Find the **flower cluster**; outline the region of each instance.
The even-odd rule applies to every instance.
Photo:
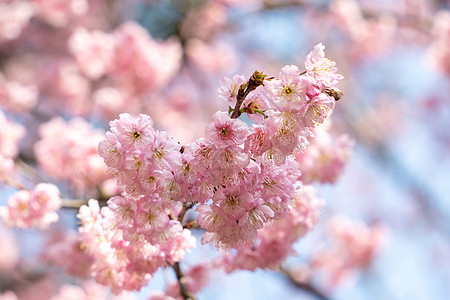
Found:
[[[75,118],[68,122],[59,117],[57,117],[42,125],[39,128],[41,139],[35,144],[34,149],[40,167],[49,175],[56,179],[69,181],[76,190],[81,191],[102,185],[102,183],[110,177],[107,173],[107,169],[97,153],[97,147],[102,137],[100,130],[94,128],[85,120],[81,118]]]
[[[83,237],[83,245],[88,254],[94,258],[94,262],[91,268],[91,275],[100,283],[111,287],[112,292],[117,294],[125,290],[137,290],[146,285],[151,278],[153,273],[160,267],[180,261],[184,256],[186,249],[195,247],[196,241],[188,229],[183,229],[179,222],[175,220],[170,220],[169,216],[162,210],[157,210],[157,204],[150,201],[145,197],[138,200],[131,198],[125,198],[118,196],[110,200],[107,207],[100,208],[96,200],[91,199],[88,206],[82,206],[78,216],[81,220],[81,226],[79,230]]]
[[[345,279],[352,276],[358,270],[368,267],[372,262],[376,254],[380,249],[387,237],[388,233],[387,227],[381,223],[376,223],[371,226],[365,224],[359,220],[353,220],[343,216],[335,216],[328,222],[328,229],[330,237],[330,244],[319,250],[313,255],[311,266],[314,269],[325,273],[325,283],[332,287],[340,283]]]
[[[69,41],[69,47],[82,71],[89,78],[96,79],[106,74],[110,75],[116,82],[130,92],[139,92],[157,89],[166,84],[178,69],[181,56],[181,50],[178,43],[171,41],[163,43],[155,41],[144,28],[133,22],[127,22],[115,30],[112,34],[100,31],[89,31],[84,28],[79,28],[74,32]]]
[[[351,155],[354,142],[348,135],[340,135],[334,142],[329,133],[321,128],[317,128],[314,132],[314,138],[311,138],[311,142],[308,148],[308,151],[302,152],[297,152],[295,155],[295,159],[299,162],[302,173],[301,179],[305,185],[313,182],[330,183],[334,183],[342,172]]]
[[[6,225],[11,226],[16,226],[22,228],[27,228],[38,227],[43,229],[48,227],[52,223],[58,221],[58,216],[56,212],[61,206],[61,201],[59,197],[59,190],[55,185],[44,183],[39,183],[32,191],[24,190],[18,191],[9,198],[7,207],[0,207],[0,216]]]
[[[235,254],[225,253],[220,261],[228,272],[238,269],[253,270],[257,268],[265,268],[274,269],[278,268],[288,255],[296,254],[292,246],[298,239],[302,237],[313,228],[319,219],[320,214],[320,210],[324,205],[324,201],[316,197],[314,188],[310,186],[304,186],[302,193],[297,192],[293,197],[291,205],[291,209],[285,217],[277,222],[268,224],[257,235],[257,244],[238,248]]]
[[[150,278],[152,273],[167,261],[171,264],[180,260],[186,248],[193,247],[189,231],[183,228],[185,211],[196,204],[197,223],[206,230],[201,241],[223,249],[235,248],[240,249],[236,260],[247,259],[248,255],[260,255],[261,261],[245,266],[236,261],[230,268],[274,267],[292,251],[291,244],[313,227],[317,220],[321,204],[309,193],[301,195],[302,186],[300,166],[293,154],[306,150],[308,143],[307,138],[315,127],[323,123],[335,105],[335,99],[330,92],[343,76],[337,74],[333,62],[325,58],[322,45],[318,45],[308,56],[303,74],[296,66],[284,66],[277,78],[265,79],[266,75],[256,71],[246,83],[243,76],[236,75],[232,79],[224,78],[219,89],[220,97],[235,105],[232,114],[220,111],[215,113],[212,122],[205,127],[205,137],[183,146],[168,137],[166,133],[153,129],[151,117],[142,114],[136,117],[122,113],[118,119],[110,122],[110,130],[99,146],[99,152],[109,169],[123,188],[123,194],[110,199],[107,206],[100,211],[98,205],[94,200],[80,209],[83,239],[89,253],[95,257],[93,273],[97,281],[111,286],[114,291],[138,289]],[[250,125],[234,117],[246,113],[254,123]],[[267,253],[276,253],[269,261],[264,261]],[[284,230],[285,234],[281,236],[273,234]],[[254,249],[257,238],[260,245]],[[282,222],[274,223],[287,215]]]
[[[94,259],[86,253],[83,249],[81,236],[78,232],[72,231],[67,232],[57,231],[55,232],[51,232],[50,238],[41,257],[48,263],[61,267],[69,274],[81,278],[86,278],[90,277],[90,267]]]

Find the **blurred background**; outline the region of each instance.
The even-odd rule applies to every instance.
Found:
[[[297,255],[289,258],[281,271],[236,271],[230,274],[219,272],[211,273],[210,284],[197,295],[202,299],[450,299],[450,2],[439,0],[336,0],[332,1],[270,0],[126,0],[7,0],[0,2],[0,100],[2,124],[14,122],[26,128],[26,134],[7,125],[2,126],[0,147],[8,148],[16,166],[16,179],[27,185],[42,179],[61,185],[64,197],[79,199],[105,199],[115,191],[96,157],[96,145],[108,127],[108,122],[124,112],[150,114],[158,129],[165,130],[183,145],[202,135],[215,110],[228,110],[228,104],[218,98],[216,91],[221,78],[240,74],[249,77],[256,69],[274,77],[285,64],[294,64],[304,71],[304,59],[317,43],[324,43],[327,57],[335,61],[340,74],[346,78],[339,84],[344,96],[337,102],[328,129],[332,149],[343,135],[355,142],[344,171],[331,182],[311,181],[326,204],[316,229],[296,244]],[[40,254],[48,241],[43,232],[8,229],[1,225],[0,258],[0,270],[0,292],[23,290],[20,299],[33,299],[26,290],[31,286],[58,290],[42,280],[49,267]],[[165,283],[173,277],[171,270],[160,270],[147,288],[134,295],[143,300],[152,289],[163,290]],[[203,257],[218,257],[217,250],[202,245],[187,256],[185,261],[202,263]],[[76,229],[76,210],[64,209],[58,227]],[[1,186],[0,204],[4,205],[15,188],[7,184]],[[122,54],[111,57],[112,48]]]

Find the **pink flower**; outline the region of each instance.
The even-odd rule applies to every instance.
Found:
[[[200,205],[196,210],[199,214],[197,220],[200,226],[210,232],[217,232],[223,227],[225,223],[225,219],[221,210],[218,206]]]
[[[237,60],[234,54],[234,48],[226,42],[220,42],[212,44],[211,42],[205,42],[199,39],[194,38],[190,38],[187,43],[186,50],[188,57],[199,66],[202,71],[210,73],[223,73],[227,70],[232,70],[236,68],[236,64]]]
[[[21,190],[12,195],[9,199],[7,207],[0,207],[0,215],[7,226],[16,226],[22,228],[38,227],[45,230],[50,224],[58,220],[58,216],[55,211],[61,207],[61,201],[59,197],[59,190],[55,185],[43,183],[40,183],[35,187],[33,191]]]
[[[307,89],[311,84],[309,79],[304,76],[300,76],[300,72],[297,66],[289,65],[282,68],[279,74],[279,79],[275,79],[266,82],[266,90],[270,96],[269,97],[269,102],[273,108],[279,111],[300,111],[306,103],[306,93]]]
[[[343,216],[339,216],[332,218],[329,222],[329,233],[331,238],[329,245],[325,248],[317,251],[312,260],[312,267],[318,272],[324,275],[323,280],[329,287],[333,287],[354,274],[358,269],[365,268],[371,264],[385,239],[388,231],[386,226],[378,223],[371,226],[366,225],[362,222],[357,220],[351,220]]]
[[[249,134],[245,142],[244,150],[247,152],[251,152],[254,157],[260,156],[261,155],[272,147],[272,143],[270,139],[270,134],[269,129],[265,126],[252,126],[249,131]]]
[[[89,188],[92,189],[100,185],[111,176],[106,173],[107,169],[97,153],[97,146],[102,137],[101,131],[92,127],[86,120],[79,118],[75,118],[68,122],[60,118],[55,118],[40,126],[40,131],[41,139],[35,144],[34,149],[38,163],[43,170],[53,177],[60,180],[66,180],[72,184],[76,189],[80,190]]]
[[[271,209],[264,205],[258,208],[259,212],[254,216],[249,216],[255,225],[267,223],[258,233],[256,238],[256,242],[238,247],[234,255],[228,254],[223,257],[223,262],[228,273],[237,269],[255,270],[257,268],[264,268],[277,269],[289,255],[295,253],[292,246],[299,239],[309,232],[317,222],[323,205],[323,201],[315,197],[314,190],[310,187],[306,187],[303,195],[298,189],[293,193],[292,206],[287,214],[281,219],[276,222],[268,223],[264,218],[271,217],[276,209],[276,205],[270,205]]]
[[[86,29],[80,27],[75,30],[68,42],[69,49],[76,58],[77,62],[84,74],[85,74],[92,79],[97,79],[104,75],[107,72],[109,64],[112,60],[113,42],[114,42],[113,37],[100,31],[94,31],[90,32]]]
[[[9,81],[3,78],[0,73],[0,102],[2,106],[9,110],[17,112],[25,112],[29,111],[34,108],[37,102],[38,92],[36,86],[30,85],[26,85],[19,82],[13,81]]]
[[[236,104],[236,97],[238,93],[239,89],[242,84],[246,83],[246,78],[242,75],[235,75],[231,78],[223,77],[220,81],[220,86],[217,91],[220,98],[229,102],[230,105],[233,106]]]
[[[188,249],[196,246],[196,241],[189,230],[183,228],[178,221],[169,219],[167,212],[169,210],[168,205],[162,206],[154,199],[148,196],[143,196],[137,200],[130,197],[115,197],[108,202],[108,207],[104,207],[99,211],[98,201],[94,200],[89,200],[89,206],[81,206],[79,216],[82,225],[79,229],[83,238],[83,243],[88,254],[92,255],[94,259],[91,269],[91,275],[95,277],[97,282],[110,287],[112,292],[117,294],[124,290],[138,290],[147,284],[156,270],[168,262],[172,264],[181,260]]]
[[[49,23],[55,26],[62,27],[68,24],[69,20],[70,20],[76,17],[80,17],[85,14],[88,10],[88,2],[85,0],[33,0],[36,10],[37,15]]]
[[[152,291],[149,295],[147,299],[148,300],[176,300],[176,298],[174,298],[165,294],[164,292],[160,291]]]
[[[147,115],[141,114],[135,118],[129,114],[123,113],[125,114],[120,114],[119,119],[110,122],[111,132],[116,135],[122,146],[126,151],[134,147],[143,149],[149,144],[153,142],[154,138],[153,120]]]
[[[18,154],[19,146],[18,144],[20,140],[25,134],[25,128],[21,125],[8,120],[2,111],[0,111],[0,125],[2,129],[0,132],[0,154],[7,158],[14,158]]]
[[[156,90],[166,85],[171,78],[175,75],[179,68],[181,60],[182,52],[179,42],[172,40],[161,42],[155,41],[144,28],[134,22],[128,22],[120,26],[114,33],[115,40],[114,51],[114,58],[111,63],[111,69],[110,76],[127,89],[139,93]]]
[[[246,112],[249,119],[258,124],[263,124],[266,114],[270,110],[269,101],[269,96],[265,93],[263,89],[257,89],[250,93],[244,100],[242,105],[245,112]]]
[[[11,291],[5,291],[4,293],[0,294],[0,300],[19,300],[19,299],[15,293]]]
[[[348,135],[341,135],[334,141],[328,133],[324,130],[317,129],[314,131],[315,137],[310,137],[311,143],[307,151],[295,153],[296,159],[300,164],[300,169],[302,172],[302,181],[307,184],[317,181],[322,183],[326,182],[331,183],[335,182],[343,171],[351,155],[354,142]]]
[[[0,230],[0,244],[2,248],[2,251],[0,251],[0,272],[10,271],[15,267],[19,261],[19,249],[17,244],[11,232],[3,230]],[[0,295],[0,299],[2,299],[1,297]]]
[[[331,87],[337,84],[343,77],[342,75],[336,74],[337,68],[335,67],[336,63],[328,58],[325,58],[325,53],[324,51],[325,47],[321,44],[317,44],[314,48],[307,56],[305,63],[305,68],[306,66],[308,76],[310,76],[326,87]]]
[[[238,188],[231,188],[229,189],[219,189],[214,195],[212,199],[214,204],[220,207],[224,215],[229,219],[235,221],[240,220],[246,212],[249,209],[253,207],[253,196],[248,192],[240,192]]]
[[[23,30],[28,24],[30,20],[33,15],[33,7],[31,3],[23,1],[13,1],[9,3],[4,1],[0,5],[0,42],[6,40],[11,40],[15,39],[19,37]]]
[[[100,208],[97,200],[93,199],[88,200],[88,205],[82,205],[79,210],[77,217],[81,220],[81,224],[84,230],[89,231],[94,227],[98,225],[99,225],[100,222],[102,218],[100,212]]]
[[[243,143],[247,135],[247,131],[248,127],[243,121],[236,119],[231,119],[228,114],[229,113],[219,111],[215,113],[213,117],[214,121],[206,126],[205,133],[206,133],[206,137],[219,147],[224,147],[232,145],[239,145]]]
[[[312,127],[317,126],[325,121],[335,106],[335,102],[334,98],[322,93],[317,96],[312,98],[313,99],[308,100],[307,105],[305,108],[303,119],[305,126]]]
[[[93,258],[84,251],[84,247],[82,243],[81,235],[76,232],[71,231],[69,232],[59,232],[55,235],[51,236],[51,240],[47,245],[43,254],[44,259],[49,262],[65,269],[70,274],[79,277],[88,278],[90,274],[90,267],[93,262]]]
[[[173,139],[168,137],[166,132],[157,131],[155,135],[154,141],[148,145],[145,149],[145,157],[146,161],[156,165],[160,168],[166,170],[175,170],[181,165],[181,161],[180,144]]]
[[[246,211],[244,215],[238,220],[238,225],[246,229],[247,230],[255,232],[263,227],[270,219],[274,217],[274,212],[266,205],[259,205],[261,206],[256,206],[251,209]]]

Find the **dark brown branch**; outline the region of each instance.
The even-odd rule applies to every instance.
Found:
[[[185,283],[185,279],[183,274],[181,270],[179,262],[177,262],[172,265],[171,266],[175,272],[179,285],[180,289],[180,293],[184,300],[196,300],[196,297],[190,293]]]
[[[184,217],[187,211],[193,207],[196,203],[194,202],[190,202],[186,203],[183,203],[183,207],[178,217],[178,221],[182,224],[183,224]]]
[[[306,282],[301,282],[293,278],[287,269],[282,268],[279,272],[289,278],[292,283],[297,287],[309,293],[314,296],[318,299],[325,300],[329,300],[331,299],[322,292],[315,287],[314,287],[310,281]]]
[[[258,87],[258,86],[263,85],[264,78],[268,75],[265,75],[261,72],[255,71],[252,75],[247,83],[241,85],[238,92],[236,105],[232,113],[230,118],[235,119],[239,117],[241,113],[240,108],[243,102],[250,92],[254,90]]]

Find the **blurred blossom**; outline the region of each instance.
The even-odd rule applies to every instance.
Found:
[[[31,0],[35,7],[37,16],[38,16],[50,24],[57,27],[62,27],[67,25],[74,18],[83,16],[88,10],[88,0]]]
[[[100,31],[94,31],[90,32],[84,28],[77,28],[69,39],[68,45],[70,50],[75,57],[80,68],[86,76],[92,79],[97,79],[104,75],[107,71],[112,58],[113,45],[114,41],[112,36]]]
[[[433,67],[447,74],[450,74],[450,12],[446,10],[442,10],[437,13],[434,19],[433,26],[433,31],[434,37],[430,46],[428,50],[427,57],[428,60]]]
[[[364,17],[359,4],[357,0],[333,0],[331,4],[331,11],[336,19],[335,25],[342,29],[352,41],[348,50],[352,59],[364,59],[365,56],[377,56],[386,52],[393,46],[397,32],[397,20],[388,14],[382,14],[369,19]]]
[[[10,40],[15,39],[19,37],[23,29],[27,26],[29,21],[33,14],[33,6],[30,2],[26,1],[12,1],[8,3],[8,1],[3,1],[0,5],[0,43],[6,40]]]
[[[7,272],[12,270],[17,264],[19,260],[19,250],[15,240],[10,232],[0,229],[0,248],[2,249],[0,252],[0,272]],[[2,299],[3,294],[0,299]]]
[[[138,99],[136,99],[131,96],[126,97],[124,94],[127,91],[122,91],[114,87],[106,86],[107,87],[102,87],[94,91],[92,95],[92,99],[95,104],[95,108],[98,110],[102,117],[106,120],[114,119],[121,113],[125,111],[132,112],[136,110],[136,104],[139,104]]]
[[[57,117],[46,123],[41,125],[40,130],[41,139],[36,143],[34,148],[39,165],[44,171],[55,179],[69,181],[78,191],[88,190],[100,185],[102,182],[110,177],[106,172],[106,167],[97,153],[97,147],[103,136],[100,130],[94,128],[85,119],[75,118],[68,123],[61,118]]]
[[[108,291],[106,287],[103,286],[96,283],[87,281],[88,282],[84,282],[82,286],[78,286],[69,284],[65,284],[61,286],[57,294],[50,298],[50,300],[115,300],[136,299],[130,294],[124,293],[119,296],[111,296]]]
[[[19,82],[11,81],[6,80],[0,73],[0,105],[8,110],[19,112],[28,112],[36,106],[38,98],[38,91],[36,87],[32,85],[24,85]]]
[[[318,249],[313,255],[312,264],[312,268],[321,272],[322,276],[320,279],[329,288],[333,288],[347,279],[350,279],[356,272],[369,266],[373,261],[376,254],[385,240],[388,232],[387,226],[380,223],[369,226],[358,220],[352,220],[343,216],[335,216],[328,221],[329,245],[322,249]]]
[[[51,239],[47,244],[42,255],[44,260],[63,268],[65,271],[74,276],[82,278],[88,278],[90,273],[90,267],[94,260],[83,250],[81,235],[77,232],[71,231],[69,232],[52,232],[50,237]]]
[[[229,45],[225,43],[220,43],[212,44],[204,42],[198,39],[190,39],[187,45],[186,52],[190,59],[198,65],[200,69],[208,73],[227,73],[228,70],[234,70],[236,66],[236,59],[233,48]]]
[[[342,173],[353,152],[354,140],[345,134],[338,136],[334,141],[326,130],[319,128],[314,131],[314,137],[310,138],[310,144],[307,151],[296,153],[296,159],[300,164],[300,168],[302,172],[302,179],[305,184],[309,184],[313,182],[330,183],[334,183]]]
[[[7,291],[1,294],[0,295],[0,300],[19,300],[19,299],[15,293],[11,291]]]
[[[58,221],[58,216],[56,212],[61,206],[61,201],[58,187],[52,184],[44,183],[39,183],[32,191],[24,190],[20,190],[9,197],[7,207],[0,207],[0,216],[5,224],[8,226],[13,226],[21,228],[29,228],[36,227],[42,229],[46,229],[52,223]]]
[[[19,148],[19,142],[25,134],[25,128],[21,124],[13,122],[8,120],[4,113],[0,109],[0,126],[2,129],[0,132],[0,154],[8,158],[14,158],[18,154]]]
[[[209,39],[214,33],[222,29],[226,25],[227,17],[227,11],[225,6],[221,3],[209,1],[198,11],[196,11],[188,15],[183,21],[181,29],[183,36],[191,38],[197,38],[205,41]]]
[[[180,67],[181,59],[181,49],[180,44],[176,40],[160,41],[154,40],[146,30],[138,24],[134,22],[128,22],[121,25],[114,33],[115,44],[114,45],[114,57],[111,63],[111,77],[127,89],[136,93],[140,93],[157,89],[166,84],[175,74]]]

